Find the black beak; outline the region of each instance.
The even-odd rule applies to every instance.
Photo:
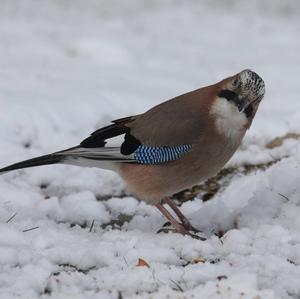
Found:
[[[251,104],[247,98],[246,97],[244,98],[239,98],[239,97],[236,93],[235,95],[232,99],[232,100],[237,107],[240,113],[243,113],[246,108]]]
[[[238,109],[240,113],[242,113],[250,106],[254,106],[252,105],[257,104],[262,100],[263,96],[264,95],[260,96],[254,100],[253,101],[249,101],[247,98],[243,98],[238,101],[237,106]]]
[[[246,108],[252,103],[250,102],[249,102],[247,98],[243,98],[239,100],[238,99],[237,106],[237,107],[240,113],[243,113]]]

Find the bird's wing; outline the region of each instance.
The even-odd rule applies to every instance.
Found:
[[[130,131],[130,129],[127,125],[136,119],[139,115],[135,115],[137,116],[132,116],[119,119],[112,121],[112,124],[99,129],[95,131],[88,137],[81,142],[80,145],[81,146],[85,148],[95,148],[104,147],[106,143],[106,140],[117,136],[122,135]]]
[[[128,125],[131,129],[130,134],[140,141],[143,144],[149,146],[175,146],[193,143],[204,135],[207,128],[207,109],[205,103],[205,98],[201,97],[201,94],[206,95],[198,90],[193,92],[183,95],[158,105],[141,115]]]
[[[43,156],[24,161],[11,165],[0,170],[0,174],[8,171],[35,166],[62,163],[84,166],[88,166],[113,169],[114,162],[123,163],[158,164],[162,164],[179,159],[188,152],[192,151],[195,141],[201,143],[209,128],[208,113],[209,102],[212,98],[212,87],[206,87],[178,97],[163,103],[142,114],[124,118],[113,121],[111,125],[99,129],[93,133],[78,146]],[[124,141],[119,147],[105,147],[106,140],[120,135],[124,135]]]
[[[205,101],[209,95],[207,88],[197,90],[170,100],[159,105],[142,114],[116,120],[110,125],[97,130],[84,140],[80,144],[81,151],[86,151],[89,156],[99,153],[99,158],[109,155],[111,159],[115,158],[119,161],[125,160],[145,164],[159,164],[178,159],[187,152],[191,150],[193,143],[198,142],[205,134],[207,127],[206,115],[207,111]],[[110,148],[105,149],[106,140],[120,135],[124,135],[124,141],[119,148]]]

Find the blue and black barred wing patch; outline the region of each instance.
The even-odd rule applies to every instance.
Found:
[[[169,146],[157,147],[155,147],[140,145],[136,150],[133,155],[136,162],[142,164],[146,164],[150,165],[157,164],[161,164],[180,159],[181,157],[192,149],[192,145]]]

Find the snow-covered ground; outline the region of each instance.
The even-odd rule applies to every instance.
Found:
[[[190,90],[212,83],[246,68],[256,70],[266,81],[267,94],[241,148],[227,166],[238,169],[210,201],[202,202],[200,197],[182,204],[182,209],[196,227],[203,229],[210,237],[203,242],[175,234],[155,234],[165,221],[156,209],[138,201],[127,193],[120,178],[108,171],[67,166],[49,166],[9,173],[0,177],[0,298],[116,298],[300,298],[300,141],[292,137],[272,149],[265,147],[269,142],[288,133],[300,134],[300,6],[297,1],[233,1],[132,0],[128,1],[78,0],[34,1],[2,0],[0,12],[0,166],[75,145],[97,128],[116,118],[141,112],[162,101]],[[244,164],[261,165],[254,171],[239,171]],[[138,265],[138,259],[144,260],[149,266]],[[213,235],[218,231],[224,231],[222,238]]]

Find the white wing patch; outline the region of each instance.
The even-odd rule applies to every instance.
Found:
[[[235,141],[239,142],[245,131],[245,128],[248,121],[246,115],[238,111],[237,107],[224,98],[217,97],[214,102],[211,108],[210,113],[215,119],[216,128],[218,132],[235,142]]]
[[[54,153],[57,155],[61,155],[64,157],[61,161],[61,163],[79,166],[86,167],[93,167],[111,170],[117,171],[116,162],[133,162],[135,161],[132,155],[125,156],[120,153],[120,147],[105,147],[93,148],[76,147]]]

